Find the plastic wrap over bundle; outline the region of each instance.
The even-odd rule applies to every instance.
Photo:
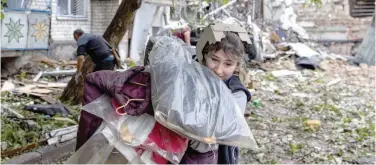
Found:
[[[138,116],[120,115],[114,110],[120,106],[115,99],[111,99],[108,95],[103,95],[92,102],[84,106],[82,109],[103,119],[102,125],[104,129],[99,130],[66,162],[70,164],[83,164],[81,163],[100,164],[112,161],[107,159],[114,149],[118,150],[128,163],[135,164],[143,163],[150,164],[165,164],[169,161],[173,163],[179,163],[187,148],[188,140],[182,136],[177,134],[156,122],[152,115],[145,114]]]
[[[156,42],[149,56],[151,71],[152,103],[155,115],[155,119],[164,126],[189,138],[210,144],[214,143],[235,146],[257,149],[257,145],[250,129],[242,113],[230,91],[220,78],[213,73],[210,69],[192,60],[192,54],[187,51],[185,44],[171,37],[162,36],[156,38]]]

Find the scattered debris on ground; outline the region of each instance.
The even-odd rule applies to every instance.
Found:
[[[306,163],[310,164],[349,163],[361,162],[368,164],[375,164],[374,154],[375,148],[375,102],[374,98],[375,90],[375,67],[366,65],[354,66],[343,60],[323,60],[320,65],[326,70],[299,70],[295,67],[293,59],[286,58],[275,61],[268,61],[261,66],[269,71],[255,70],[250,70],[252,77],[253,86],[251,90],[253,95],[253,102],[247,112],[251,114],[248,118],[250,126],[261,148],[260,152],[241,150],[241,163],[264,164],[287,164]],[[262,106],[254,106],[256,101]]]
[[[58,99],[59,95],[67,84],[66,82],[56,82],[63,77],[67,74],[57,74],[55,73],[68,72],[65,70],[59,70],[46,66],[41,73],[48,73],[45,75],[40,75],[38,79],[32,80],[39,74],[31,74],[28,72],[22,72],[19,74],[1,81],[1,129],[1,140],[2,162],[14,156],[37,148],[42,145],[47,145],[65,141],[74,138],[76,131],[66,132],[60,133],[56,135],[48,135],[55,130],[77,125],[80,106],[70,106],[69,103],[60,103]],[[44,58],[40,65],[46,65],[52,62],[46,62],[46,58]],[[67,68],[62,68],[63,69],[71,70],[72,66]],[[56,62],[54,67],[61,64]],[[47,74],[51,72],[55,74]],[[58,141],[54,140],[58,137]]]

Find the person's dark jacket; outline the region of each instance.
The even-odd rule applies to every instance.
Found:
[[[77,43],[77,56],[89,54],[94,63],[98,65],[102,63],[101,62],[107,58],[112,55],[112,50],[110,46],[106,40],[101,36],[96,36],[88,33],[84,33],[78,38]]]

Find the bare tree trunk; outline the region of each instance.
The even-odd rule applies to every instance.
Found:
[[[110,24],[107,28],[103,36],[114,48],[118,45],[125,34],[129,26],[128,25],[132,24],[133,19],[135,14],[135,11],[139,8],[141,4],[141,0],[123,0],[119,6],[115,15]],[[73,76],[64,90],[61,95],[60,100],[64,102],[69,102],[74,105],[82,103],[83,93],[83,88],[84,82],[82,77],[77,84]],[[90,73],[94,70],[95,66],[90,57],[88,56],[85,60],[83,65],[82,72],[83,77]]]

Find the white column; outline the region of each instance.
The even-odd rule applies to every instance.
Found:
[[[157,5],[154,5],[142,2],[141,6],[136,12],[135,18],[134,21],[133,30],[132,34],[130,56],[133,61],[137,62],[141,60],[142,54],[146,44],[149,34],[149,32],[152,26],[153,17],[157,8]]]
[[[118,46],[119,54],[122,64],[126,58],[128,50],[128,31],[127,31],[120,42]],[[119,5],[121,4],[122,0],[117,0],[119,1]]]

